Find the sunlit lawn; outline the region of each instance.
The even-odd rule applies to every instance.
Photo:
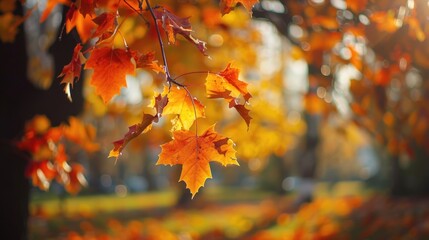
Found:
[[[30,222],[31,236],[35,239],[43,239],[74,238],[77,234],[88,237],[101,237],[107,234],[113,239],[130,239],[138,233],[139,237],[148,237],[156,232],[161,233],[157,235],[155,239],[165,239],[169,236],[187,235],[197,238],[204,235],[221,234],[226,238],[236,238],[243,235],[250,230],[270,219],[277,213],[271,198],[272,194],[268,192],[227,189],[207,189],[202,195],[193,200],[195,206],[187,210],[175,209],[174,205],[176,198],[175,191],[166,191],[150,193],[133,194],[123,197],[112,195],[70,197],[64,200],[54,197],[42,199],[34,199],[31,204],[32,217]]]
[[[360,182],[342,182],[338,184],[318,184],[316,188],[316,199],[311,203],[302,205],[299,209],[292,210],[293,195],[278,195],[263,191],[221,188],[206,189],[203,194],[194,200],[194,207],[186,209],[177,209],[173,207],[176,196],[174,191],[134,194],[124,197],[110,196],[93,196],[71,197],[64,200],[62,210],[58,199],[36,199],[32,202],[31,239],[429,239],[429,201],[425,199],[388,199],[379,193],[375,194],[368,192]]]

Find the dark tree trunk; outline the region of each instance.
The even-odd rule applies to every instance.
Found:
[[[1,165],[0,176],[2,196],[0,203],[0,211],[2,227],[1,235],[3,239],[28,239],[27,227],[29,194],[29,183],[24,174],[27,162],[26,155],[14,147],[14,142],[20,139],[26,122],[37,114],[45,114],[51,121],[53,125],[57,125],[61,122],[67,120],[68,116],[75,115],[81,111],[83,104],[81,91],[82,83],[75,84],[73,91],[73,103],[69,103],[58,80],[54,79],[51,87],[47,90],[41,90],[32,85],[27,77],[27,51],[24,31],[22,26],[14,42],[10,43],[0,43],[0,51],[1,55],[0,72],[1,85],[0,90],[0,147]],[[66,35],[60,43],[55,43],[51,49],[54,59],[55,67],[54,76],[58,76],[63,66],[70,61],[76,40]],[[18,6],[15,14],[23,15],[22,7]],[[32,39],[36,44],[39,39]],[[20,5],[21,0],[16,3]]]
[[[391,174],[392,181],[391,188],[391,195],[394,196],[401,196],[406,195],[406,189],[405,182],[403,178],[403,174],[400,166],[399,157],[398,155],[392,155],[390,161],[391,159],[391,167],[392,165]]]

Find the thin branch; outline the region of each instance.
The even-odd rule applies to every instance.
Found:
[[[184,76],[185,76],[193,74],[199,74],[212,73],[209,71],[195,71],[193,72],[188,72],[175,77],[173,80],[175,80],[175,81],[180,78]]]
[[[167,81],[170,77],[171,79],[170,75],[166,56],[164,46],[158,24],[157,23],[157,19],[153,10],[150,4],[149,0],[145,0],[147,5],[147,7],[149,10],[153,19],[157,35],[157,36],[161,51],[164,65],[166,74],[167,76]]]
[[[139,3],[140,12],[139,10],[134,8],[127,0],[124,0],[124,1],[129,8],[130,8],[138,14],[143,20],[147,26],[151,26],[150,25],[149,21],[142,15],[143,8],[142,10],[142,2],[140,1],[138,1]]]

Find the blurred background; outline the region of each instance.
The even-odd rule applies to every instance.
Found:
[[[178,182],[181,167],[156,165],[163,144],[171,140],[171,116],[165,116],[148,131],[129,143],[118,159],[107,158],[115,140],[122,139],[129,127],[141,121],[144,110],[163,89],[164,75],[140,69],[134,76],[127,76],[127,87],[109,103],[105,104],[90,85],[91,71],[85,70],[78,84],[72,91],[74,110],[63,115],[77,115],[79,120],[68,120],[74,134],[83,122],[93,127],[83,127],[83,133],[73,139],[90,138],[94,145],[86,142],[82,149],[64,140],[65,152],[73,173],[67,186],[61,181],[50,181],[47,170],[28,172],[33,182],[29,196],[28,239],[393,239],[429,239],[429,167],[428,136],[429,125],[428,92],[429,44],[426,36],[429,32],[429,2],[421,0],[370,1],[346,0],[310,0],[290,1],[262,0],[255,4],[252,11],[241,4],[223,17],[219,11],[218,1],[168,1],[156,1],[181,17],[189,17],[194,35],[207,43],[209,58],[202,55],[190,44],[178,36],[177,45],[165,45],[170,70],[176,77],[183,73],[194,72],[179,79],[206,107],[206,118],[198,119],[198,129],[205,129],[215,123],[217,132],[234,140],[239,166],[224,166],[211,162],[212,176],[193,199],[183,182]],[[63,49],[67,42],[86,41],[84,29],[77,27],[66,35],[63,46],[50,36],[61,36],[61,19],[68,9],[57,6],[41,28],[24,23],[25,36],[17,35],[27,50],[27,77],[37,89],[50,89],[67,101],[55,77],[71,57],[71,48]],[[248,105],[252,119],[249,128],[239,114],[222,102],[208,99],[203,89],[207,72],[220,72],[231,62],[234,68],[240,69],[239,79],[249,83],[248,88],[253,97]],[[115,38],[115,46],[123,47],[125,41],[130,48],[148,52],[159,48],[153,27],[148,27],[139,16],[127,15],[120,11],[121,38]],[[54,118],[63,112],[36,111],[45,114],[27,125],[27,130],[43,125],[54,126],[67,119]],[[69,55],[60,66],[56,59],[62,50]],[[38,47],[32,42],[25,39],[39,38]],[[22,9],[31,9],[32,3],[27,2]],[[36,113],[27,113],[23,119],[27,120]],[[32,15],[37,20],[42,9]],[[18,109],[30,108],[24,102]],[[162,60],[160,53],[155,53],[156,59]]]

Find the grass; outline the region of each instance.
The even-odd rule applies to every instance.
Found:
[[[59,214],[72,215],[77,213],[86,214],[84,213],[90,214],[96,212],[111,213],[121,211],[129,211],[146,209],[161,208],[169,207],[173,205],[175,200],[175,193],[172,191],[162,191],[150,193],[130,194],[125,197],[121,197],[114,195],[72,196],[64,199],[54,198],[38,200],[38,199],[32,201],[30,204],[31,213],[35,213],[39,209],[43,209],[44,213],[50,216],[58,215]]]

